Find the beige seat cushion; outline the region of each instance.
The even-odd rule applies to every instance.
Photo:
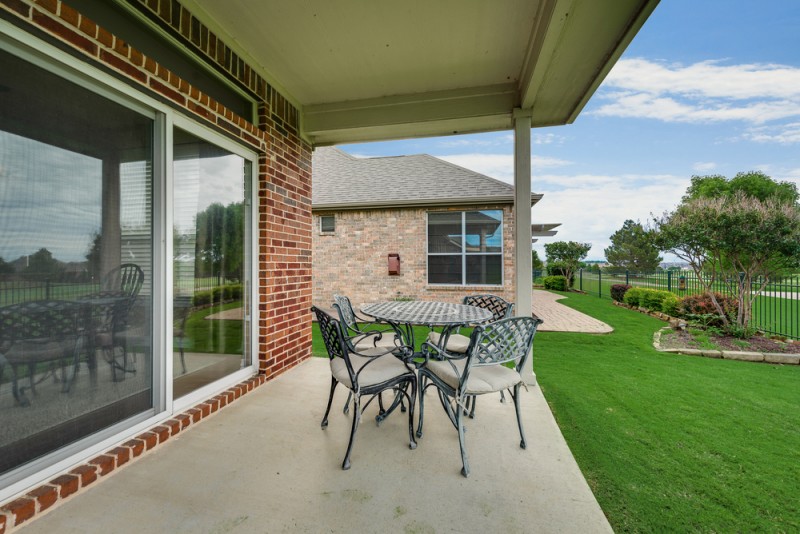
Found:
[[[520,375],[514,370],[498,364],[485,366],[472,366],[466,389],[466,394],[479,394],[495,392],[511,388],[521,381]],[[430,360],[426,366],[429,370],[443,381],[454,389],[457,388],[466,363],[466,359],[461,360],[445,361]],[[456,371],[452,368],[451,363],[455,365]]]
[[[454,353],[466,353],[469,346],[470,337],[459,334],[451,334],[447,342],[446,351]],[[437,332],[430,332],[428,335],[428,342],[438,347],[441,339],[441,334]]]
[[[375,358],[369,358],[350,353],[354,372],[358,373],[363,366],[370,362],[357,378],[359,384],[362,388],[381,383],[396,377],[410,372],[403,362],[391,353]],[[330,361],[331,371],[337,381],[352,389],[352,386],[345,362],[343,358],[335,358]],[[372,349],[373,353],[381,353],[385,350]]]
[[[397,335],[392,331],[389,331],[382,333],[380,339],[376,339],[378,335],[373,335],[367,336],[356,343],[355,347],[358,352],[362,352],[365,350],[373,348],[379,348],[386,349],[395,347],[401,344],[399,340],[397,340]]]

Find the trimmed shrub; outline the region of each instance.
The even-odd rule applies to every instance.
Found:
[[[549,276],[564,276],[566,281],[566,275],[569,270],[568,266],[563,262],[557,261],[553,261],[547,265],[547,272]],[[569,287],[573,287],[575,279],[575,273],[574,270],[571,274],[569,281]]]
[[[639,307],[641,304],[642,288],[633,287],[624,293],[623,301],[627,304],[634,307]]]
[[[632,286],[625,284],[613,284],[610,289],[611,298],[617,302],[623,302],[625,293],[629,290]]]
[[[679,308],[680,313],[685,317],[689,319],[698,320],[705,326],[713,326],[715,327],[724,326],[723,321],[713,304],[710,294],[707,292],[702,294],[688,295],[681,300]],[[735,317],[738,312],[738,302],[734,299],[718,293],[714,293],[715,297],[722,308],[727,317]]]
[[[680,304],[681,300],[676,294],[671,293],[662,300],[661,307],[661,311],[666,314],[672,317],[676,317],[680,316]]]
[[[553,276],[548,276],[543,279],[544,288],[546,289],[560,291],[567,291],[567,278],[562,275],[555,275]]]
[[[646,288],[642,290],[642,293],[640,299],[640,305],[645,308],[652,311],[661,311],[662,307],[662,303],[671,293],[667,291]]]
[[[192,301],[193,306],[202,306],[207,305],[211,303],[212,292],[209,290],[204,291],[200,291],[196,292],[193,296]]]

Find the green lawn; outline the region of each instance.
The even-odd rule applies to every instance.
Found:
[[[790,532],[800,530],[800,499],[797,495],[800,465],[800,368],[657,353],[652,347],[652,333],[664,324],[645,315],[613,306],[607,299],[572,293],[562,303],[603,320],[616,329],[611,335],[597,335],[539,332],[535,341],[534,366],[542,389],[568,443],[607,517],[616,531]]]
[[[187,318],[185,329],[186,336],[185,343],[186,350],[193,352],[228,354],[241,354],[243,345],[243,320],[204,320],[207,315],[230,309],[241,307],[242,301],[236,301],[230,303],[204,308],[194,312]]]

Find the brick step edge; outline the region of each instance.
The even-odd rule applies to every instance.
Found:
[[[263,374],[258,374],[204,401],[91,459],[14,499],[0,504],[0,534],[8,534],[36,516],[73,497],[95,482],[123,467],[131,464],[170,438],[211,416],[252,390],[268,381],[268,377]]]
[[[772,353],[751,352],[707,349],[692,349],[688,348],[668,349],[661,348],[660,343],[661,336],[663,331],[671,331],[672,327],[664,327],[655,332],[653,338],[653,345],[657,351],[661,352],[678,354],[699,356],[711,358],[755,362],[759,362],[775,364],[800,365],[800,354]]]

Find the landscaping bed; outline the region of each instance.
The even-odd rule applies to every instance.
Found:
[[[691,329],[683,330],[674,330],[662,332],[660,343],[662,349],[679,349],[683,348],[757,352],[766,353],[800,354],[800,343],[787,340],[781,340],[759,335],[745,339],[741,339],[728,335],[711,333],[707,331]]]

